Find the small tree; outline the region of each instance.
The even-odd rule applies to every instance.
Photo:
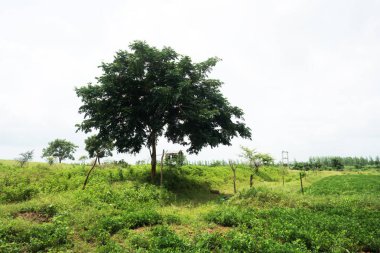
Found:
[[[42,152],[42,157],[47,157],[51,156],[57,158],[60,164],[64,159],[69,159],[74,160],[74,158],[73,154],[76,150],[79,147],[74,144],[64,139],[57,139],[53,141],[48,143],[48,147],[43,149]]]
[[[112,156],[113,144],[111,141],[107,140],[103,140],[94,134],[93,136],[88,137],[85,141],[85,149],[88,153],[90,158],[97,158],[100,165],[100,158],[109,157],[107,156]]]
[[[55,160],[55,158],[51,156],[50,156],[46,158],[47,161],[50,166],[54,164]]]
[[[80,156],[78,160],[79,160],[82,165],[85,165],[86,163],[86,159],[87,161],[88,157],[84,155],[83,155],[81,156]]]
[[[271,155],[264,153],[259,153],[255,154],[255,160],[258,160],[260,164],[265,165],[265,166],[272,165],[274,161],[273,157]]]
[[[258,174],[259,170],[259,167],[263,165],[267,165],[272,164],[274,160],[269,154],[261,153],[257,153],[254,149],[250,149],[246,147],[241,146],[241,148],[243,152],[240,156],[244,158],[249,162],[249,166],[253,169],[253,174],[250,175],[250,187],[252,187],[253,183],[253,178],[254,174]]]
[[[27,151],[23,153],[19,153],[20,157],[16,158],[16,160],[19,164],[21,168],[22,167],[33,158],[33,156],[34,150],[30,150],[32,151]]]
[[[305,177],[306,177],[306,172],[302,171],[299,173],[300,177],[300,185],[301,193],[304,194],[303,181],[302,179]]]
[[[237,191],[236,186],[236,167],[232,160],[230,160],[229,163],[231,169],[233,173],[233,181],[234,193],[235,195]]]
[[[95,158],[94,162],[86,177],[84,184],[82,189],[84,190],[88,181],[89,177],[91,173],[95,167],[97,162],[100,164],[100,158],[106,157],[108,156],[112,156],[112,153],[113,145],[112,141],[107,140],[103,140],[97,136],[95,135],[94,135],[89,137],[85,140],[85,144],[86,144],[85,148],[88,153],[90,158]]]

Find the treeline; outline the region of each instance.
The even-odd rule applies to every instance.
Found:
[[[348,157],[328,156],[325,157],[310,157],[308,162],[299,162],[295,161],[292,165],[292,169],[312,170],[319,169],[325,169],[342,170],[346,167],[349,167],[357,169],[368,168],[380,168],[380,156],[373,157],[369,156],[370,157]]]
[[[360,167],[369,166],[380,166],[380,159],[379,155],[374,158],[370,156],[368,157],[310,157],[309,160],[310,163],[320,163],[321,165],[331,167],[333,164],[333,159],[337,159],[345,166],[356,166]]]

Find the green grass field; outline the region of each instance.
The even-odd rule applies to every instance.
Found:
[[[18,168],[13,161],[0,161],[0,252],[280,252],[380,252],[380,173],[376,171],[355,172],[345,171],[341,172],[329,171],[308,172],[304,180],[305,194],[300,193],[299,171],[287,171],[283,187],[281,171],[275,167],[261,168],[254,180],[254,188],[249,188],[250,169],[241,165],[237,169],[237,193],[233,195],[232,173],[229,167],[184,166],[179,169],[164,168],[164,187],[149,182],[149,169],[147,165],[131,166],[124,168],[110,165],[96,168],[85,191],[81,189],[89,166],[64,164],[50,166],[43,163],[30,163],[26,168]]]

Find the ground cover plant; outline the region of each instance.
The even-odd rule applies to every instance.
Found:
[[[91,165],[29,163],[21,168],[13,161],[0,161],[0,252],[380,252],[380,174],[377,170],[353,171],[307,171],[304,179],[304,194],[300,193],[299,171],[288,170],[283,184],[281,167],[263,166],[253,179],[254,185],[250,188],[251,167],[240,164],[236,165],[236,193],[234,195],[233,174],[229,165],[215,164],[211,166],[185,165],[180,167],[164,166],[163,185],[150,181],[150,165],[103,164],[95,169],[91,175],[86,189],[82,190],[83,182]]]

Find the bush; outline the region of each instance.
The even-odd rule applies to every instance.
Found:
[[[33,197],[38,193],[38,190],[32,186],[18,185],[19,186],[3,188],[0,194],[0,202],[4,202],[6,203],[24,201],[29,200]]]
[[[13,245],[18,245],[15,247],[17,250],[17,247],[22,248],[24,252],[35,252],[44,251],[49,248],[54,247],[61,245],[69,246],[67,237],[69,232],[68,228],[66,223],[61,220],[62,219],[57,218],[53,223],[46,223],[38,226],[24,227],[13,226],[11,225],[0,227],[0,240],[2,247],[6,249]]]
[[[165,250],[167,252],[183,252],[188,250],[188,244],[177,236],[175,233],[166,226],[157,226],[152,229],[152,248],[155,249]]]
[[[302,209],[280,208],[275,208],[267,210],[263,209],[251,209],[226,206],[213,211],[206,216],[206,220],[224,226],[232,226],[244,229],[250,233],[253,238],[262,238],[264,242],[270,240],[277,247],[271,246],[275,251],[287,248],[294,244],[297,246],[292,250],[303,252],[302,248],[312,251],[335,252],[340,252],[342,248],[355,252],[366,250],[371,251],[378,251],[379,242],[373,238],[379,238],[380,234],[380,228],[374,224],[380,219],[380,211],[358,210],[358,211],[347,209],[342,210],[338,207],[333,208],[327,212],[318,212],[314,210]],[[287,242],[285,246],[280,242]],[[268,246],[265,243],[264,248]],[[366,245],[365,247],[359,245]]]

